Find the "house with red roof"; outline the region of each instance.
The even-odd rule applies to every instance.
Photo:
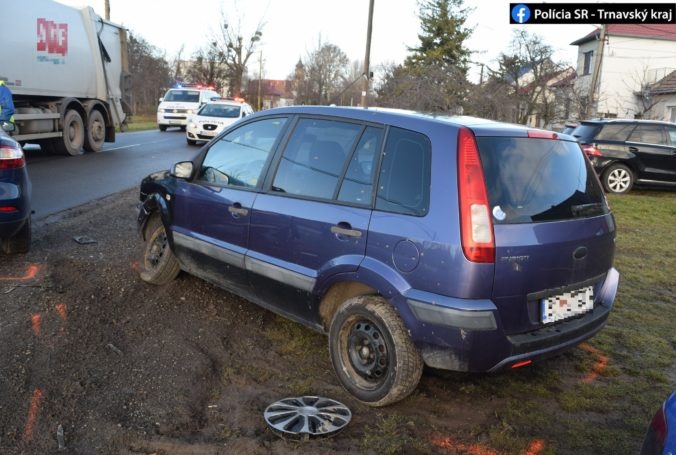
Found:
[[[676,119],[676,97],[669,97],[667,93],[662,93],[658,100],[652,91],[660,81],[671,75],[676,68],[676,24],[607,24],[605,30],[605,39],[601,43],[602,30],[599,28],[570,44],[578,46],[577,77],[575,85],[577,94],[588,103],[584,117],[623,118],[650,118],[664,120]],[[596,73],[596,88],[593,100],[589,97]]]

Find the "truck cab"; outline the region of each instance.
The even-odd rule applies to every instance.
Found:
[[[157,116],[157,121],[160,131],[165,131],[169,127],[177,126],[185,131],[187,123],[187,118],[196,112],[200,107],[213,99],[220,98],[220,95],[210,87],[194,86],[180,86],[182,87],[172,88],[167,91],[164,97],[159,99],[160,103],[158,107]]]

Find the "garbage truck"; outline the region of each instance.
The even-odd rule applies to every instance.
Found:
[[[30,2],[4,2],[1,9],[2,25],[0,29],[0,77],[12,92],[15,106],[15,128],[12,137],[22,143],[39,143],[42,149],[68,155],[77,155],[85,151],[96,152],[101,150],[105,142],[114,142],[116,131],[125,131],[131,111],[131,78],[129,71],[127,33],[124,28],[98,16],[91,7],[74,8],[52,0],[30,0]]]

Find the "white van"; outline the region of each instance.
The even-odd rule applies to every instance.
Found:
[[[186,86],[185,87],[168,89],[164,97],[159,99],[160,103],[158,107],[157,116],[157,121],[160,131],[165,131],[169,127],[176,126],[185,131],[187,123],[187,117],[195,113],[204,104],[220,96],[217,92],[209,88],[203,88],[199,86],[192,87]]]

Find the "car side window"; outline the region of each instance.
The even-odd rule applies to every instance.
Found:
[[[676,145],[676,127],[674,127],[668,126],[667,128],[670,139],[671,145]]]
[[[623,123],[618,124],[605,124],[595,139],[601,140],[626,141],[628,137],[632,131],[635,127],[634,123]]]
[[[253,188],[257,186],[266,161],[287,120],[281,117],[276,117],[248,123],[229,132],[214,143],[207,152],[201,167],[198,179],[209,184],[224,186],[235,186]]]
[[[323,199],[333,199],[347,161],[348,153],[353,147],[362,128],[362,125],[332,120],[303,118],[299,120],[284,151],[276,174],[273,183],[273,191],[282,192],[294,195]]]
[[[384,154],[379,177],[376,204],[376,210],[419,216],[425,216],[429,209],[429,201],[431,162],[431,143],[425,135],[400,128],[391,128],[386,141]]]
[[[350,161],[347,172],[341,184],[338,199],[339,201],[363,205],[370,205],[372,197],[374,176],[378,161],[379,154],[382,146],[383,130],[379,128],[367,127],[362,135]]]
[[[650,144],[655,144],[666,145],[668,144],[664,127],[660,125],[639,124],[629,138],[629,141]]]

